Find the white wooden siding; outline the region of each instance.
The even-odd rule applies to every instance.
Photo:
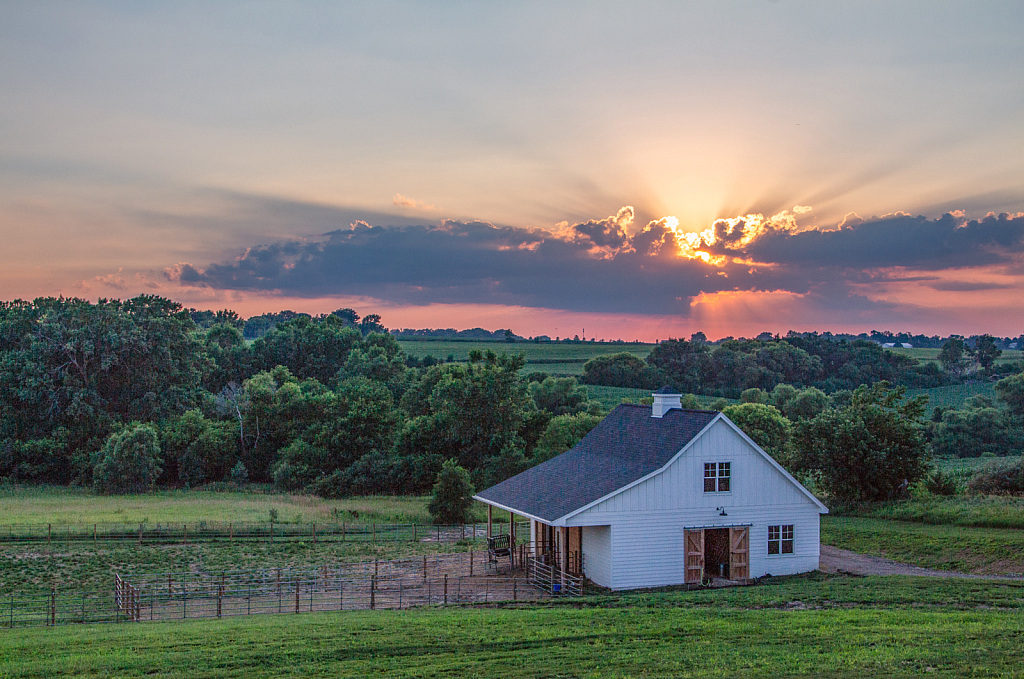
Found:
[[[584,562],[588,577],[598,582],[590,573],[590,565],[594,562],[597,576],[609,579],[614,590],[671,585],[684,583],[684,528],[750,525],[750,576],[755,577],[798,573],[817,569],[819,556],[819,510],[815,504],[724,422],[718,422],[696,440],[687,452],[661,473],[570,518],[567,523],[571,526],[610,526],[610,574],[598,555],[600,542],[588,541],[588,530],[584,532]],[[731,490],[727,493],[703,493],[703,466],[705,462],[731,462]],[[794,555],[767,555],[767,526],[794,524]],[[717,507],[724,507],[727,515],[722,517]]]
[[[582,542],[583,564],[586,577],[597,585],[610,588],[613,586],[611,561],[612,549],[612,532],[610,526],[587,526],[582,528]]]

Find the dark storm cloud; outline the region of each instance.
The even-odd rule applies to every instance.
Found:
[[[808,300],[823,307],[856,311],[879,310],[887,305],[852,293],[852,285],[911,279],[931,282],[931,288],[953,291],[995,288],[999,285],[945,282],[935,276],[899,276],[884,269],[896,267],[928,271],[1013,264],[1024,249],[1024,217],[994,216],[971,222],[948,214],[936,220],[904,216],[876,219],[833,231],[793,231],[761,225],[753,238],[742,238],[743,222],[729,229],[723,222],[714,224],[715,242],[699,248],[725,258],[714,265],[679,255],[678,237],[666,219],[651,223],[631,235],[626,232],[633,214],[620,212],[617,216],[575,224],[558,234],[475,222],[445,221],[438,225],[372,226],[362,221],[327,233],[315,241],[283,241],[251,248],[234,261],[213,264],[203,269],[182,263],[168,275],[182,284],[234,290],[275,291],[292,296],[365,295],[397,304],[463,303],[507,304],[581,311],[687,315],[691,300],[699,294],[727,291],[784,291],[808,295]]]
[[[898,216],[869,221],[847,228],[830,231],[806,231],[795,233],[769,229],[741,251],[754,260],[777,263],[787,266],[863,269],[868,268],[901,267],[935,271],[951,268],[988,266],[1011,263],[1024,249],[1024,217],[1012,218],[1008,215],[990,216],[981,220],[967,221],[947,214],[933,221],[923,217]],[[720,243],[711,251],[720,252],[733,251],[727,243]]]

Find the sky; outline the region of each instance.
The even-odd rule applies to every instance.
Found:
[[[0,301],[62,295],[94,299],[159,294],[199,309],[232,308],[244,316],[285,309],[321,314],[343,307],[380,314],[388,327],[512,328],[517,334],[635,339],[817,330],[1020,335],[1024,328],[1019,302],[1024,285],[1024,4],[1013,2],[747,2],[367,2],[0,2]]]

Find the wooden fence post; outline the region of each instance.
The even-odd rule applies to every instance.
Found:
[[[444,576],[444,597],[443,601],[446,606],[448,602],[448,576],[447,572]]]
[[[295,583],[295,614],[299,613],[300,607],[300,581],[297,576]]]
[[[423,580],[426,581],[427,577],[427,558],[425,554],[423,557]]]
[[[55,626],[56,608],[56,599],[55,588],[51,588],[50,607],[50,626]]]
[[[139,529],[138,544],[141,545],[143,540],[143,536],[144,524],[140,522]]]
[[[317,543],[316,525],[314,522],[312,525],[312,531],[313,543]]]
[[[474,563],[473,565],[474,558],[473,560],[474,553],[472,549],[469,552],[469,574],[472,578],[473,574],[473,569]]]
[[[371,579],[370,602],[370,609],[373,610],[375,609],[375,602],[376,582],[377,578],[374,575]]]

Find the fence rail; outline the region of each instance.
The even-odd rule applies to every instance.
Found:
[[[270,541],[281,540],[381,542],[390,541],[421,541],[452,542],[481,539],[486,535],[486,523],[445,525],[384,523],[314,523],[226,522],[199,521],[187,523],[162,523],[24,524],[0,525],[0,543],[30,542],[119,541],[182,543],[218,540],[243,540]],[[516,536],[529,538],[529,522],[516,522]],[[494,531],[507,532],[508,524],[495,524]]]
[[[528,569],[498,573],[487,564],[487,552],[474,552],[352,564],[330,564],[308,569],[256,569],[211,574],[195,573],[153,573],[115,576],[113,592],[57,591],[35,594],[14,594],[0,599],[0,627],[49,626],[82,623],[108,623],[176,620],[263,614],[291,614],[322,611],[397,609],[421,606],[539,600],[553,596],[580,596],[580,579],[534,563]]]

